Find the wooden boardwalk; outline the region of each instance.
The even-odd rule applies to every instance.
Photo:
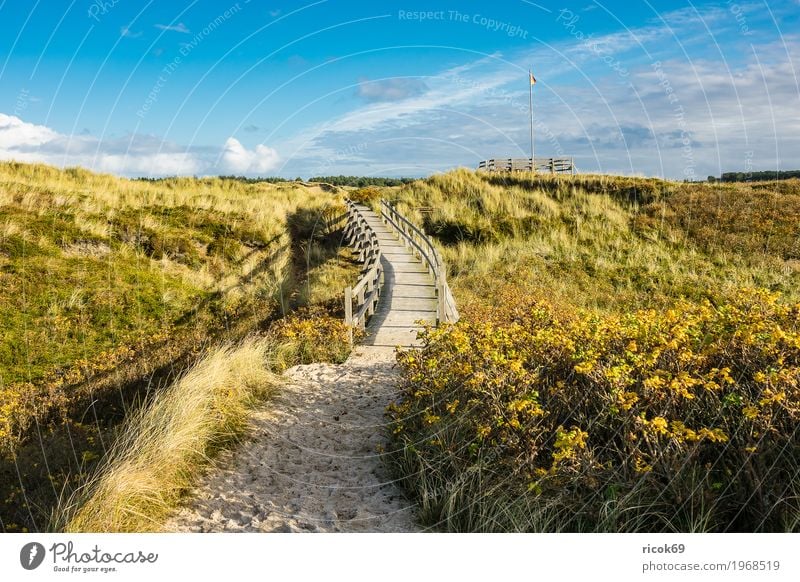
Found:
[[[416,347],[420,320],[433,324],[456,321],[458,317],[440,257],[421,231],[397,213],[388,203],[382,203],[383,217],[364,206],[348,203],[348,237],[365,269],[358,283],[345,289],[346,323],[361,330],[366,322],[366,336],[343,365],[319,364],[295,366],[284,373],[287,381],[265,408],[252,416],[255,437],[220,462],[195,492],[194,499],[167,524],[168,531],[383,532],[422,531],[415,519],[416,505],[405,499],[382,459],[390,447],[385,409],[396,398],[401,375],[395,364],[395,347]]]
[[[368,335],[361,345],[389,348],[400,346],[408,347],[418,345],[416,334],[422,327],[418,321],[435,324],[437,315],[436,285],[433,277],[420,259],[415,256],[385,224],[375,212],[363,205],[356,205],[377,236],[381,250],[381,260],[384,276],[384,283],[381,296],[374,314],[369,320],[366,330]]]

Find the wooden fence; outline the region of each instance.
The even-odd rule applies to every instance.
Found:
[[[491,172],[531,172],[532,169],[531,158],[503,158],[501,159],[491,159],[480,162],[477,169],[478,171]],[[553,173],[576,173],[573,157],[563,157],[561,158],[534,158],[536,172]]]
[[[363,265],[362,275],[356,285],[345,289],[345,321],[351,331],[351,344],[353,327],[365,328],[367,318],[374,314],[380,295],[383,282],[381,260],[381,252],[377,236],[356,206],[352,201],[347,200],[347,226],[345,230],[345,239],[358,255],[358,259]]]
[[[437,323],[452,323],[458,321],[459,315],[455,302],[446,280],[446,268],[439,253],[428,236],[419,228],[398,212],[393,205],[385,200],[381,200],[381,212],[383,220],[398,234],[404,245],[420,258],[433,278],[435,283],[437,299]]]

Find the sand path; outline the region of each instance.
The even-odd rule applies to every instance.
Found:
[[[385,407],[394,397],[397,377],[392,349],[360,346],[344,365],[316,364],[293,367],[285,373],[287,382],[278,395],[252,417],[254,428],[252,437],[236,449],[225,454],[193,494],[189,505],[180,509],[166,527],[167,531],[224,532],[398,532],[416,531],[413,506],[390,479],[379,452],[379,445],[385,445]]]
[[[387,532],[416,531],[413,508],[390,478],[379,451],[386,448],[385,408],[396,397],[398,374],[394,366],[394,346],[418,346],[419,321],[436,322],[435,284],[424,265],[372,211],[363,206],[358,207],[379,238],[385,284],[377,309],[367,328],[368,336],[343,365],[318,364],[297,366],[285,372],[286,384],[280,387],[278,395],[252,416],[253,436],[235,450],[225,453],[191,497],[191,502],[180,510],[165,528],[170,531]]]

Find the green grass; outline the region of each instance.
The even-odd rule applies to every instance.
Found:
[[[321,362],[341,363],[348,357],[351,349],[348,329],[329,304],[331,295],[341,295],[341,281],[354,279],[359,272],[338,247],[337,230],[322,226],[319,219],[338,212],[335,207],[318,214],[314,220],[290,219],[292,236],[303,242],[297,245],[305,251],[299,259],[307,261],[307,269],[295,299],[304,306],[271,324],[262,337],[249,337],[239,344],[213,348],[171,384],[158,391],[146,404],[135,409],[117,430],[110,450],[72,493],[61,497],[47,528],[68,531],[133,532],[158,531],[216,455],[249,433],[248,413],[255,407],[265,405],[264,400],[280,388],[280,373],[294,365]]]
[[[115,437],[115,429],[131,411],[146,406],[156,391],[169,385],[206,350],[221,342],[237,342],[255,332],[264,332],[272,322],[302,305],[333,304],[339,284],[358,268],[339,254],[338,241],[322,218],[341,206],[341,194],[334,188],[291,182],[270,183],[214,178],[174,178],[156,181],[128,180],[75,168],[60,170],[42,165],[0,162],[0,449],[0,530],[43,529],[54,501],[86,478]],[[315,233],[296,227],[298,215],[307,223],[323,225]],[[300,258],[303,248],[316,258],[310,263]]]
[[[764,184],[727,186],[676,183],[658,180],[602,176],[579,176],[483,175],[460,170],[404,186],[391,193],[401,207],[439,241],[450,275],[450,283],[461,301],[493,302],[485,290],[494,280],[511,281],[532,291],[558,297],[560,305],[620,312],[641,307],[662,306],[679,297],[701,298],[727,295],[743,287],[763,287],[784,292],[790,298],[800,297],[800,265],[795,258],[800,240],[800,181],[784,181],[782,190],[772,191]],[[434,208],[434,213],[423,215],[414,210],[421,206]]]
[[[796,531],[800,516],[796,502],[797,463],[796,410],[798,362],[796,339],[798,309],[787,307],[800,301],[800,181],[728,185],[686,184],[660,180],[606,176],[490,175],[458,170],[400,187],[386,193],[439,243],[463,321],[433,334],[421,354],[401,355],[404,377],[402,401],[394,408],[395,472],[421,506],[424,524],[452,531]],[[677,408],[667,408],[668,398],[652,391],[650,376],[691,381],[706,375],[701,385],[714,386],[713,375],[728,367],[734,381],[719,398],[686,398]],[[693,428],[717,428],[730,414],[723,430],[730,442],[685,447],[682,424],[669,425],[672,432],[636,436],[646,421],[662,415]],[[778,294],[778,307],[748,305],[749,287]],[[684,333],[677,327],[696,324],[698,311],[707,322],[730,320],[726,327],[704,323]],[[791,400],[753,418],[753,409],[774,404],[774,398]],[[562,466],[559,454],[568,452],[570,462]],[[537,415],[524,419],[525,410],[537,410]],[[772,308],[783,314],[770,321]]]
[[[175,179],[152,183],[97,175],[81,170],[57,170],[43,166],[0,163],[0,321],[5,331],[0,344],[1,383],[40,382],[48,375],[61,373],[77,360],[120,346],[141,344],[154,334],[194,319],[199,306],[224,326],[227,317],[239,311],[257,308],[270,313],[285,275],[281,271],[289,255],[283,247],[290,244],[285,221],[300,205],[313,213],[337,198],[318,189],[291,184],[247,184],[217,179]],[[260,293],[249,293],[257,285]],[[267,260],[271,267],[261,269]]]

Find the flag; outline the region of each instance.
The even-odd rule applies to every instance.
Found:
[[[532,86],[536,84],[536,80],[531,71],[529,69],[530,85]]]

